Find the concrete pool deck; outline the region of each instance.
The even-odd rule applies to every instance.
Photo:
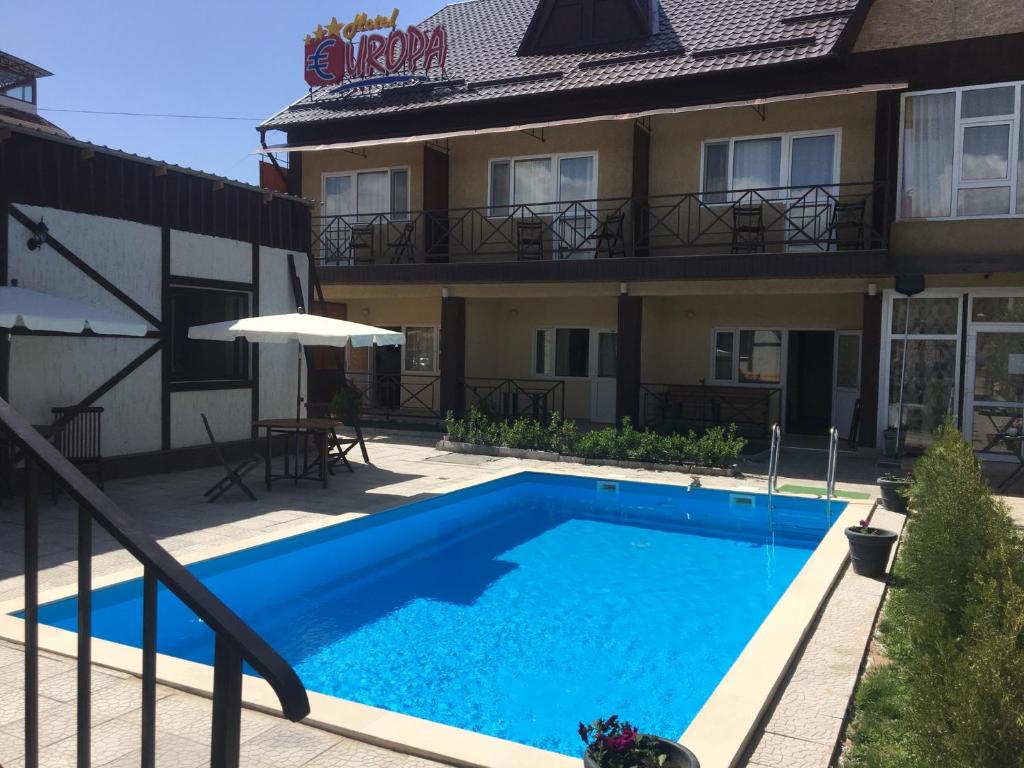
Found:
[[[278,485],[270,495],[253,486],[261,498],[254,503],[232,495],[210,505],[200,495],[218,470],[207,470],[110,482],[108,492],[173,554],[186,561],[249,545],[252,541],[333,522],[345,513],[373,513],[465,483],[480,482],[510,471],[532,469],[590,476],[667,483],[688,483],[689,475],[602,467],[450,455],[434,451],[431,438],[379,435],[369,444],[373,467],[356,464],[356,474],[336,474],[327,492],[311,486]],[[749,754],[738,763],[753,766],[826,766],[832,755],[882,595],[882,584],[843,572],[802,654],[785,680],[774,709],[755,732]],[[335,766],[433,766],[437,763],[356,741],[306,725],[291,724],[259,712],[245,712],[243,764],[259,768],[269,765],[317,768]],[[137,745],[138,680],[121,672],[96,668],[95,765],[129,765]],[[208,699],[161,686],[158,765],[201,766],[208,758]],[[43,766],[73,765],[74,661],[49,653],[44,661]],[[74,509],[64,498],[57,506],[42,505],[41,590],[60,589],[74,584]],[[0,766],[20,766],[21,652],[16,644],[4,643],[0,651]],[[0,603],[21,598],[20,505],[7,500],[0,508]],[[135,566],[133,559],[96,530],[94,573],[97,581]],[[809,457],[807,472],[794,460],[782,466],[784,481],[821,480],[824,457]],[[764,491],[764,479],[753,475],[738,480],[703,478],[705,486]],[[874,475],[873,462],[868,470],[842,456],[839,477],[856,480]],[[872,485],[839,482],[842,489],[875,493]],[[109,697],[112,705],[106,709],[97,703]],[[490,761],[481,753],[480,765]],[[821,475],[812,469],[820,462]],[[756,460],[748,469],[757,472]]]

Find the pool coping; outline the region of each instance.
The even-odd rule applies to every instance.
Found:
[[[740,759],[848,558],[844,528],[869,515],[872,502],[838,500],[846,506],[679,739],[695,752],[704,768],[730,768]],[[303,723],[376,745],[469,768],[518,768],[526,764],[536,768],[579,768],[580,759],[424,719],[309,691],[311,711]],[[413,497],[386,509],[371,513],[351,512],[287,526],[285,530],[201,548],[177,559],[187,565],[345,523],[420,501]],[[157,653],[157,682],[210,698],[213,691],[213,667]],[[92,663],[141,677],[142,651],[134,647],[93,637]],[[511,467],[490,476],[449,484],[430,494],[430,498],[526,473],[601,479],[591,476],[543,469]],[[245,674],[243,681],[243,705],[280,716],[276,695],[263,679]],[[77,633],[39,624],[39,648],[73,658],[77,657]],[[24,644],[24,620],[7,614],[23,609],[23,597],[0,602],[0,638]],[[703,486],[708,489],[763,494],[765,490],[739,478],[712,478]],[[93,578],[93,590],[142,577],[143,567],[139,566]],[[40,605],[77,595],[77,584],[40,591]],[[625,475],[609,478],[655,485],[685,485],[677,473],[644,480]],[[783,494],[787,497],[821,499],[810,494]]]

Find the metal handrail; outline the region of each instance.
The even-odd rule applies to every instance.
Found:
[[[828,462],[826,478],[826,515],[829,528],[831,525],[831,505],[835,490],[836,473],[839,443],[839,433],[837,428],[832,426],[829,431],[829,441]]]
[[[302,719],[311,711],[305,688],[294,670],[270,645],[101,491],[4,400],[0,398],[0,430],[25,459],[25,495],[25,766],[38,766],[39,738],[38,593],[39,545],[38,485],[41,468],[78,504],[78,721],[78,766],[89,766],[91,723],[91,588],[92,526],[95,521],[143,565],[142,767],[153,768],[155,755],[157,583],[162,583],[215,633],[215,647],[211,768],[238,768],[243,660],[267,681],[276,694],[285,716],[294,722]]]
[[[777,488],[779,457],[781,446],[781,430],[779,424],[777,423],[772,425],[771,434],[771,439],[769,456],[768,479],[768,502],[769,526],[772,522],[773,498]]]
[[[880,249],[887,244],[887,221],[878,219],[876,202],[887,195],[887,184],[881,180],[829,184],[603,198],[396,212],[329,214],[312,217],[314,256],[322,266],[401,263],[410,261],[509,260],[529,256],[518,248],[518,223],[529,219],[539,228],[540,252],[531,256],[558,259],[729,252],[746,253],[790,248],[827,251]],[[755,210],[756,228],[736,217],[749,216]]]
[[[519,418],[525,415],[546,422],[553,413],[565,414],[565,384],[563,380],[519,378],[464,377],[461,381],[465,391],[467,409],[474,406],[510,418]]]

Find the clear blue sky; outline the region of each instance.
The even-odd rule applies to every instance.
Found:
[[[259,146],[256,124],[303,93],[302,50],[304,36],[333,17],[349,21],[357,12],[388,13],[397,6],[404,25],[420,21],[444,5],[446,0],[362,0],[330,3],[310,0],[163,0],[31,0],[7,4],[3,11],[0,48],[51,71],[54,75],[40,80],[38,97],[41,114],[81,139],[250,182],[257,181],[257,156],[250,153]],[[253,120],[208,120],[112,116],[43,111],[47,108],[245,117]]]

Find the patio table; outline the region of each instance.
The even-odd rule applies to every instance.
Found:
[[[265,419],[254,422],[255,426],[265,431],[265,481],[267,490],[271,491],[273,479],[292,479],[297,486],[299,480],[319,480],[325,489],[327,485],[328,436],[336,425],[336,420],[325,418],[285,418],[281,419]],[[292,437],[292,446],[284,451],[284,471],[280,475],[272,472],[273,438],[274,434],[283,434]],[[306,450],[306,441],[303,441],[303,458],[301,464],[299,457],[299,438],[306,435],[311,435],[316,439],[318,448],[318,459],[310,464]],[[293,456],[293,468],[290,472],[290,460]],[[311,471],[315,467],[315,473]]]

